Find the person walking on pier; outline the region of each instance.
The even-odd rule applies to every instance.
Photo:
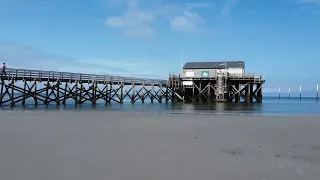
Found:
[[[6,75],[6,67],[5,63],[3,63],[2,68],[2,75]]]

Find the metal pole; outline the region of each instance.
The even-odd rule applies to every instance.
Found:
[[[318,102],[319,96],[319,84],[317,84],[317,89],[316,98],[316,102]]]
[[[184,49],[182,47],[181,58],[181,71],[183,69],[183,65],[184,53]]]
[[[302,89],[300,84],[300,102],[302,97],[301,98],[301,93]]]
[[[280,92],[280,86],[279,89],[279,100],[280,98],[280,94],[281,90]]]
[[[291,89],[289,87],[289,100],[291,97]]]

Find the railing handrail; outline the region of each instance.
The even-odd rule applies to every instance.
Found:
[[[167,80],[159,79],[144,78],[140,78],[125,76],[116,76],[101,74],[97,74],[77,73],[71,72],[49,71],[42,70],[28,69],[23,69],[7,68],[6,71],[6,76],[14,77],[27,78],[47,78],[62,79],[66,79],[84,81],[110,81],[114,80],[120,82],[142,83],[161,84],[167,84]]]

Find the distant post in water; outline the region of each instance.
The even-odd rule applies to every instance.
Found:
[[[319,89],[319,84],[317,84],[317,89],[316,98],[316,102],[318,102],[319,92],[318,93]]]
[[[289,87],[289,100],[291,97],[291,89]]]
[[[280,98],[280,86],[279,88],[279,100]]]
[[[301,94],[302,90],[301,85],[300,86],[300,100],[301,102],[302,94],[301,96],[302,92]]]

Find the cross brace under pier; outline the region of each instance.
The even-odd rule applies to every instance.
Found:
[[[220,102],[218,101],[225,102],[245,102],[250,103],[255,102],[262,103],[262,91],[263,83],[249,80],[245,81],[227,81],[227,83],[221,87],[216,80],[199,80],[197,81],[193,81],[192,85],[182,85],[182,82],[174,82],[170,83],[175,85],[173,89],[177,93],[176,97],[180,96],[182,98],[177,98],[177,100],[187,102],[215,102],[213,101]]]
[[[40,81],[36,79],[32,81],[21,80],[23,81],[17,81],[13,78],[9,80],[1,78],[0,81],[0,105],[9,105],[13,106],[19,103],[25,105],[31,98],[35,105],[42,104],[46,104],[46,105],[54,103],[58,105],[61,104],[66,104],[67,100],[73,100],[75,104],[80,104],[90,102],[95,105],[98,100],[102,100],[107,104],[114,102],[123,104],[125,100],[129,100],[133,103],[140,101],[143,103],[147,100],[151,100],[151,103],[156,102],[162,103],[171,101],[173,98],[173,90],[162,85],[150,85],[140,84],[136,85],[135,83],[128,85],[124,83],[119,83],[115,84],[112,82],[97,83],[99,82],[88,83],[79,81],[72,82],[50,81]]]

